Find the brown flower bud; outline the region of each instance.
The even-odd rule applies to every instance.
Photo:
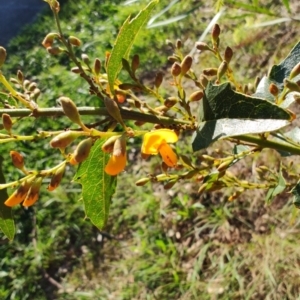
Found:
[[[37,88],[37,83],[35,82],[31,82],[29,86],[28,85],[28,90],[32,92],[33,90]]]
[[[81,45],[81,41],[76,37],[74,36],[70,36],[68,39],[69,43],[74,46],[79,46]]]
[[[37,88],[35,89],[34,90],[30,95],[30,98],[35,101],[37,101],[37,100],[41,93],[40,89]]]
[[[59,47],[48,47],[47,50],[48,53],[52,55],[57,55],[65,51],[61,48]]]
[[[162,83],[163,79],[163,75],[162,72],[158,72],[156,75],[154,84],[156,88],[159,88]]]
[[[190,70],[193,60],[192,56],[188,55],[186,56],[185,56],[181,63],[181,75],[183,76]]]
[[[6,54],[6,49],[4,47],[0,46],[0,67],[3,65],[6,59],[7,53]]]
[[[213,27],[211,35],[213,41],[216,42],[217,42],[221,31],[219,25],[217,24],[216,23]]]
[[[70,98],[66,97],[60,97],[58,100],[61,104],[63,110],[66,116],[73,122],[81,126],[82,124],[79,113],[75,104]]]
[[[165,191],[166,190],[170,189],[177,183],[178,179],[176,178],[177,179],[172,179],[167,182],[164,186]]]
[[[278,86],[273,83],[272,82],[269,86],[269,91],[272,95],[276,97],[278,95],[279,91]]]
[[[170,108],[174,106],[178,101],[179,100],[175,97],[168,97],[164,102],[164,106],[167,106],[165,107]]]
[[[208,43],[201,42],[197,42],[196,44],[196,48],[201,51],[212,50],[207,44]]]
[[[137,54],[135,54],[132,59],[131,64],[131,69],[134,74],[135,72],[138,68],[140,64],[140,62],[139,55]]]
[[[81,58],[84,63],[88,66],[89,66],[90,62],[89,56],[87,54],[83,53],[82,55],[81,53]]]
[[[294,66],[290,74],[289,79],[293,79],[295,77],[300,74],[300,61],[298,64]]]
[[[15,151],[10,151],[10,155],[14,166],[19,169],[22,170],[24,169],[24,158],[19,152]]]
[[[224,59],[224,60],[229,64],[231,60],[233,55],[233,51],[232,48],[231,48],[227,46],[225,50]]]
[[[23,81],[23,85],[24,89],[28,89],[29,85],[30,85],[30,81],[26,79]]]
[[[199,90],[200,91],[196,91],[191,94],[189,98],[189,101],[193,102],[198,101],[202,99],[204,95],[203,91]]]
[[[2,116],[2,122],[4,129],[10,133],[11,133],[11,129],[13,124],[12,120],[9,114],[3,113]]]
[[[216,68],[207,68],[203,70],[203,74],[207,76],[213,76],[217,75],[218,69]]]
[[[107,97],[104,97],[104,103],[107,110],[109,114],[110,115],[117,121],[122,125],[124,125],[124,124],[120,111],[119,107],[115,101]]]
[[[96,75],[99,75],[101,70],[101,62],[97,57],[94,62],[94,68],[93,68]]]
[[[174,62],[174,63],[171,68],[171,74],[175,77],[179,76],[181,73],[181,66],[178,62]]]
[[[18,70],[17,72],[17,76],[19,83],[21,83],[22,84],[24,80],[24,76],[21,70]]]
[[[217,76],[217,80],[220,81],[221,77],[225,74],[228,68],[228,63],[226,61],[222,61],[222,62],[219,67],[218,69]]]
[[[181,49],[182,47],[182,41],[179,39],[177,39],[176,42],[176,47],[177,49]]]
[[[78,67],[74,67],[71,69],[71,73],[72,72],[76,74],[80,74],[81,72],[81,71]]]
[[[66,131],[64,132],[63,132],[54,137],[50,142],[50,146],[54,148],[59,148],[63,149],[67,147],[70,144],[78,137],[81,135],[82,135],[82,133],[78,131]]]
[[[65,171],[66,165],[67,164],[64,164],[58,168],[55,172],[51,179],[51,181],[47,189],[50,191],[52,191],[56,189],[59,185],[61,181]]]
[[[203,74],[200,74],[199,81],[202,87],[205,88],[206,88],[206,85],[207,87],[209,81],[207,77]]]
[[[94,140],[91,138],[87,138],[79,143],[73,154],[74,160],[78,163],[80,163],[88,158],[92,145],[93,147]]]
[[[117,139],[120,138],[120,135],[115,135],[117,136],[113,136],[109,138],[108,138],[102,146],[102,151],[106,152],[107,153],[111,153],[113,151],[114,145]]]
[[[33,182],[31,187],[22,205],[25,207],[28,207],[33,205],[38,199],[39,193],[43,178],[41,177],[37,177],[34,182]]]
[[[168,57],[168,61],[172,63],[176,62],[180,62],[180,60],[178,56],[173,55]]]
[[[58,35],[57,33],[49,33],[49,35],[48,33],[42,42],[42,44],[47,50],[47,48],[52,47],[53,43],[56,37],[57,39]]]

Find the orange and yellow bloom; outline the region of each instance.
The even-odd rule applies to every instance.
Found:
[[[159,152],[163,160],[168,167],[175,167],[178,161],[176,153],[172,149],[168,143],[174,143],[178,141],[178,137],[176,133],[172,130],[168,129],[159,129],[145,134],[142,146],[142,153],[148,155],[157,155]]]

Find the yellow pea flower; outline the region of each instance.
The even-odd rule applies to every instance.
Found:
[[[167,166],[172,167],[177,166],[177,155],[167,143],[174,143],[178,141],[178,137],[176,133],[169,129],[159,129],[145,134],[141,150],[142,154],[151,155],[157,155],[159,152],[164,162],[165,162]]]
[[[117,175],[124,170],[127,161],[126,154],[126,137],[127,136],[123,135],[119,137],[114,141],[112,154],[105,168],[105,172],[110,175],[112,176],[116,176]]]

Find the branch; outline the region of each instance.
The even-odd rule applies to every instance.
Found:
[[[132,111],[124,109],[120,109],[121,114],[124,119],[129,120],[133,120],[156,124],[167,125],[172,125],[177,124],[188,125],[193,126],[193,123],[190,121],[172,118],[172,117],[159,116]],[[0,109],[0,116],[5,113],[13,117],[25,117],[29,116],[40,117],[59,117],[64,115],[62,108],[58,108],[39,108],[33,111],[26,109]],[[78,111],[80,115],[101,116],[110,116],[106,108],[92,107],[77,107]]]

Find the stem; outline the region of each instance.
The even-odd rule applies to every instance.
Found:
[[[284,151],[289,152],[296,155],[300,155],[300,146],[298,147],[291,145],[283,143],[272,141],[264,139],[251,135],[239,135],[241,136],[236,136],[233,138],[240,140],[252,143],[257,145],[263,148],[269,148],[281,151]]]
[[[179,119],[175,119],[171,117],[159,116],[133,111],[131,111],[124,109],[120,109],[121,115],[123,119],[141,121],[149,123],[165,125],[172,125],[176,124],[180,125],[181,124],[192,125],[191,121],[188,121]],[[24,117],[28,116],[41,117],[57,117],[65,115],[62,108],[39,108],[33,111],[26,109],[0,109],[0,116],[5,113],[13,117]],[[89,115],[106,116],[110,116],[106,108],[92,107],[77,107],[78,111],[80,115]]]

